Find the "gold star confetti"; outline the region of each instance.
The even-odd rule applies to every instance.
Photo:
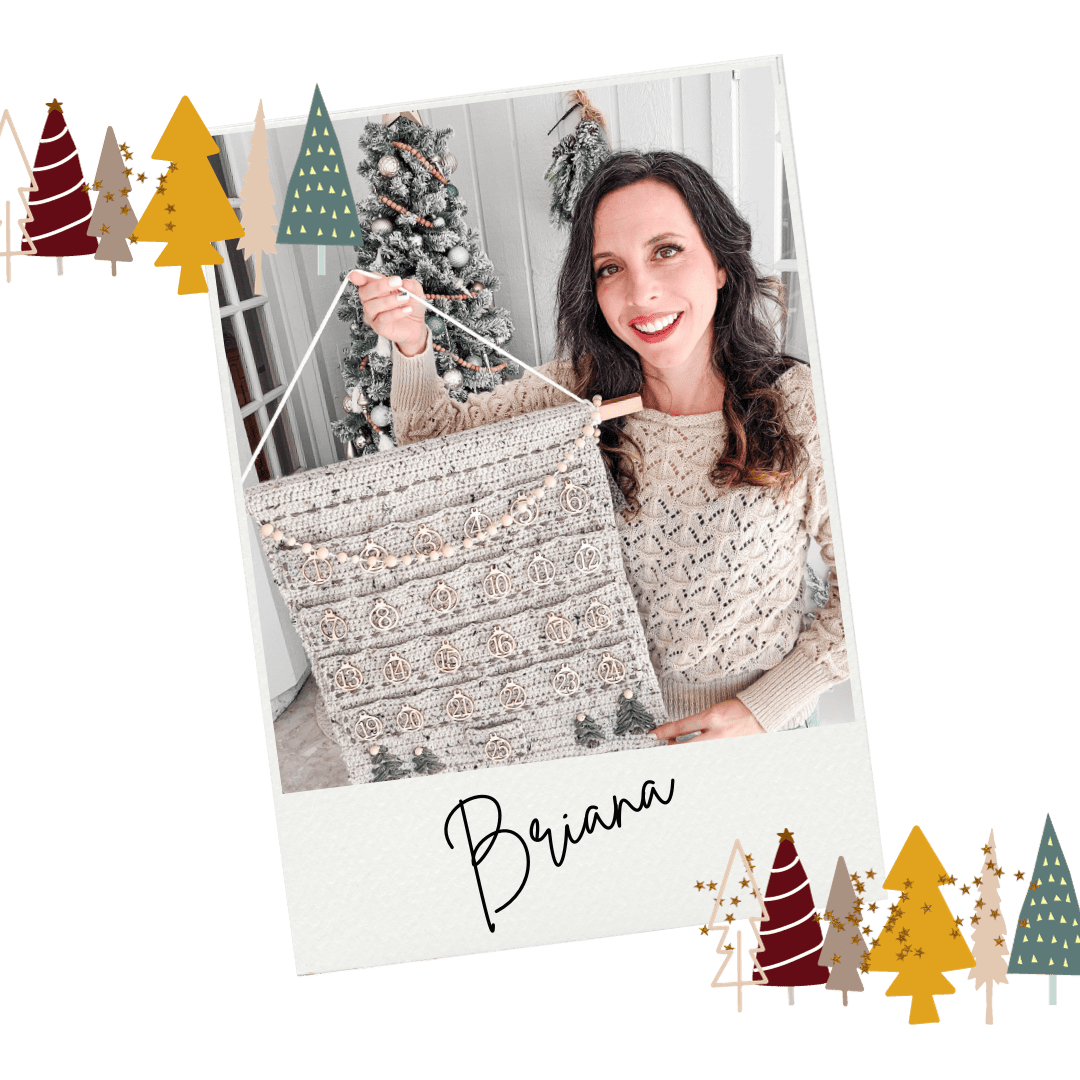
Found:
[[[948,880],[948,875],[939,875],[938,884],[947,884]]]
[[[125,205],[120,208],[121,215],[127,215],[130,211],[130,207]]]
[[[878,947],[880,944],[880,938],[874,938],[871,944],[871,947],[874,948]]]
[[[178,171],[178,165],[174,162],[170,162],[169,168],[168,172]]]
[[[165,184],[159,184],[156,190],[156,194],[164,194],[165,190]]]
[[[171,214],[175,212],[176,208],[173,204],[167,204],[166,208],[166,212]]]
[[[123,171],[125,177],[129,179],[133,171],[133,169],[129,167],[125,167]]]
[[[865,872],[865,877],[868,879],[873,879],[875,876],[875,872],[871,869]]]
[[[1033,882],[1029,884],[1029,891],[1036,891],[1039,887],[1039,883]]]
[[[704,925],[699,928],[701,934],[707,936],[709,932],[709,928]]]
[[[84,193],[89,193],[91,189],[89,184],[84,182],[81,186],[81,191],[86,192]]]
[[[103,224],[100,228],[101,234],[103,235],[109,232],[109,227]]]
[[[1024,872],[1020,871],[1015,871],[1015,879],[1018,881],[1023,880],[1024,876]]]
[[[821,914],[815,911],[811,916],[815,922],[820,924],[822,918]]]
[[[973,879],[973,885],[976,887],[982,887],[982,878],[977,877]]]
[[[960,887],[963,894],[968,894],[970,891],[970,887],[966,884]]]
[[[851,882],[854,883],[860,881],[859,874],[856,872],[850,875]]]
[[[837,964],[841,962],[841,956],[834,954],[832,958],[832,963]]]
[[[832,921],[834,917],[833,913],[830,909],[825,909],[824,915],[827,920]]]
[[[102,181],[95,181],[93,185],[93,190],[98,191],[102,188]]]
[[[980,920],[980,916],[976,915],[972,915],[970,920],[972,926],[977,925]]]
[[[859,942],[859,935],[855,935],[851,937],[851,943],[856,944]]]
[[[784,832],[777,833],[781,843],[786,841],[791,842],[795,841],[793,835],[789,829],[785,828]]]
[[[173,231],[175,227],[174,223],[170,222],[166,222],[165,227],[166,231]]]
[[[740,882],[740,886],[744,888],[749,886],[749,880],[744,878]]]
[[[731,943],[725,945],[725,951],[733,951],[734,947]]]
[[[977,909],[981,909],[985,902],[981,898],[976,901],[975,906]]]
[[[129,242],[132,244],[138,244],[138,237],[133,233],[129,238]]]
[[[958,926],[963,925],[963,918],[958,916],[954,917],[954,923]]]
[[[735,921],[735,917],[732,913],[728,913],[725,917],[725,921],[729,923],[733,923]]]
[[[991,909],[990,916],[992,918],[1000,918],[999,909]]]
[[[865,886],[863,882],[859,881],[854,884],[854,887],[857,893],[861,894],[865,890]]]
[[[876,912],[877,908],[876,902],[873,902],[868,905],[868,910],[871,912]]]
[[[900,892],[900,900],[905,901],[909,899],[909,894],[905,891]]]
[[[1005,944],[1005,940],[1003,936],[998,936],[1000,937],[995,938],[995,944],[999,946],[1003,946]]]
[[[914,882],[910,878],[904,882],[904,888],[909,889],[913,886]]]
[[[950,937],[957,938],[961,936],[958,930],[954,928],[950,933]]]
[[[931,910],[931,906],[929,903],[925,903],[922,908],[923,914],[927,913]]]
[[[1019,924],[1021,927],[1028,928],[1030,924],[1027,919],[1022,919]]]
[[[164,173],[158,176],[158,181],[162,183],[166,181],[168,177],[168,173]]]
[[[953,875],[949,875],[948,880],[947,878],[947,883],[951,885],[955,885],[956,881],[955,877]]]
[[[990,845],[988,844],[983,846],[982,851],[985,854],[990,854],[992,849]]]
[[[118,148],[122,153],[126,153],[130,151],[130,147],[125,143],[120,143]]]
[[[731,903],[737,907],[740,902],[741,902],[739,898],[738,897],[735,897],[731,898]]]
[[[138,182],[143,182],[147,179],[147,175],[144,173],[139,173],[136,178]]]
[[[905,959],[906,953],[902,951],[896,954],[898,960],[902,961]]]
[[[698,881],[694,886],[696,890],[701,891],[705,886],[703,881]]]
[[[122,187],[120,191],[121,196],[126,197],[130,193],[131,189],[127,187]]]
[[[868,923],[860,928],[863,934],[868,934],[871,932],[871,928]]]
[[[109,192],[106,192],[104,197],[106,202],[110,202],[113,201],[114,197],[113,193]]]
[[[50,112],[52,111],[63,112],[62,107],[62,103],[60,102],[54,97],[53,101],[46,104]]]
[[[994,873],[996,877],[1000,878],[1004,873],[1003,869],[999,866],[995,868]]]
[[[915,949],[915,955],[920,958],[924,955],[924,950],[920,949]]]

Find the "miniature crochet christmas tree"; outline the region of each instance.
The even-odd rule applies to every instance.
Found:
[[[126,147],[119,146],[111,125],[105,134],[93,185],[98,195],[87,230],[88,234],[99,238],[95,259],[111,262],[112,276],[116,276],[116,265],[118,261],[131,262],[132,258],[127,242],[135,227],[137,219],[129,202],[131,169],[126,167],[123,152],[131,153]]]
[[[255,271],[254,294],[262,294],[262,255],[276,253],[275,236],[279,225],[274,212],[275,198],[270,179],[266,129],[262,101],[259,101],[248,159],[248,167],[243,180],[240,195],[244,236],[237,245],[246,258],[253,258]]]
[[[358,171],[371,185],[373,195],[358,206],[359,231],[358,268],[420,282],[426,298],[438,308],[496,345],[504,346],[514,332],[508,312],[493,306],[493,293],[500,287],[491,262],[481,247],[479,234],[466,223],[468,207],[449,177],[458,164],[447,148],[453,129],[434,129],[420,123],[415,113],[395,115],[384,124],[368,123],[359,142],[362,153]],[[350,288],[338,314],[349,326],[352,340],[342,371],[350,396],[346,401],[344,418],[334,425],[335,432],[353,453],[392,448],[393,419],[389,406],[391,378],[390,345],[363,322],[357,293]],[[425,317],[436,357],[436,368],[452,398],[464,402],[470,392],[490,391],[503,382],[508,362],[430,309]]]
[[[573,132],[561,139],[552,152],[553,161],[544,177],[552,186],[550,214],[552,223],[567,228],[572,220],[574,209],[582,191],[596,169],[611,152],[607,140],[603,116],[592,105],[584,91],[578,90],[569,94],[571,106],[548,135],[574,111],[581,109],[579,120]]]
[[[26,225],[22,250],[31,255],[56,257],[58,274],[63,274],[62,257],[95,254],[98,242],[86,232],[92,213],[89,194],[90,185],[85,182],[77,151],[63,114],[62,103],[55,99],[47,104],[48,111],[34,165],[34,178],[38,189],[28,199],[33,218]]]
[[[601,745],[605,738],[602,728],[596,719],[580,712],[575,719],[574,730],[576,744],[591,748],[595,748]]]
[[[758,957],[763,948],[759,927],[768,914],[753,873],[752,857],[744,852],[740,842],[736,840],[733,845],[709,922],[702,929],[706,932],[720,929],[721,935],[716,951],[724,959],[711,984],[714,988],[736,986],[738,1011],[742,1011],[742,987],[768,983],[768,979],[760,969]],[[729,971],[733,957],[735,961],[734,971]]]
[[[865,887],[857,874],[849,874],[843,857],[839,856],[829,894],[825,914],[829,926],[822,946],[818,964],[830,968],[826,989],[841,991],[843,1005],[848,1006],[848,992],[862,992],[864,988],[859,972],[866,969],[866,964],[870,955],[859,925],[862,914],[862,899],[855,894],[856,882],[861,890]]]
[[[983,848],[983,861],[973,883],[979,890],[971,918],[971,953],[975,960],[975,967],[968,972],[968,979],[974,982],[976,991],[986,985],[986,1025],[994,1024],[994,986],[1009,986],[1009,935],[1001,909],[1001,879],[1005,872],[998,864],[998,844],[992,827]]]
[[[419,775],[432,775],[443,770],[446,766],[426,747],[417,747],[414,752],[413,763],[413,769]]]
[[[178,294],[208,292],[202,266],[222,264],[225,258],[213,247],[213,242],[243,237],[244,231],[207,158],[220,152],[190,100],[185,96],[181,100],[151,156],[157,160],[169,162],[168,169],[158,176],[158,185],[131,238],[133,242],[163,242],[167,245],[155,261],[155,266],[181,266]]]
[[[408,775],[399,758],[392,754],[384,747],[374,746],[371,751],[374,751],[372,764],[374,781],[387,781],[403,778]]]
[[[1070,871],[1049,815],[1047,815],[1039,850],[1021,909],[1021,914],[1014,936],[1008,974],[1049,975],[1050,1004],[1056,1004],[1056,976],[1076,974],[1080,968],[1076,960],[1080,953],[1080,919]]]
[[[753,980],[789,988],[789,1003],[794,1003],[794,986],[816,985],[826,982],[829,973],[817,963],[822,947],[822,935],[819,924],[814,918],[814,903],[808,879],[803,868],[790,831],[786,829],[779,835],[780,839],[764,898],[769,917],[761,924],[760,933],[765,948],[755,957],[760,971],[754,971]]]
[[[939,1018],[933,995],[954,993],[955,989],[942,972],[973,967],[975,961],[961,935],[962,918],[953,916],[941,894],[939,886],[948,883],[950,879],[921,830],[916,826],[909,835],[884,884],[885,889],[900,891],[899,902],[890,906],[890,915],[878,938],[874,940],[869,963],[869,971],[898,972],[897,976],[886,992],[887,996],[912,996],[909,1020],[911,1024],[936,1022]]]
[[[628,689],[620,697],[616,713],[614,732],[618,736],[633,734],[645,734],[657,727],[655,721],[640,702],[633,697],[633,691]]]
[[[338,139],[320,91],[316,84],[301,146],[289,181],[277,235],[277,243],[318,245],[318,274],[325,274],[325,245],[354,246],[360,242],[355,205]]]
[[[11,258],[25,253],[33,254],[36,250],[25,225],[34,219],[29,207],[29,194],[38,190],[32,170],[10,116],[6,108],[0,118],[0,225],[3,229],[6,270],[6,281],[11,282]],[[30,252],[23,251],[27,244]]]

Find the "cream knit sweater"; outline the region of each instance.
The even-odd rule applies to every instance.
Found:
[[[809,368],[796,364],[780,378],[791,428],[808,450],[809,465],[788,495],[763,487],[739,486],[722,493],[707,478],[726,441],[726,427],[721,413],[674,417],[648,408],[628,417],[625,430],[644,451],[644,468],[638,467],[640,513],[628,521],[617,512],[626,573],[635,598],[670,720],[680,719],[737,696],[768,732],[796,726],[810,715],[822,690],[849,677],[825,484]],[[451,400],[436,372],[430,340],[425,352],[409,359],[394,348],[391,404],[398,443],[410,443],[567,402],[565,394],[529,373],[488,393],[471,395],[465,405]],[[829,569],[830,599],[807,629],[802,630],[806,555],[811,535],[818,541]],[[557,360],[538,369],[561,385],[574,385],[570,363]]]

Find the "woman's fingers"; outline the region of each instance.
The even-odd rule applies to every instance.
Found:
[[[692,716],[662,725],[654,729],[653,734],[658,740],[671,740],[695,732],[700,732],[703,728],[700,716]]]

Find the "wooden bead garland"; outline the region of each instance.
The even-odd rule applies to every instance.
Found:
[[[378,199],[386,205],[410,219],[415,219],[416,223],[424,226],[428,228],[434,228],[433,222],[414,214],[406,208],[383,195],[379,195]]]
[[[433,165],[425,158],[423,154],[414,147],[404,143],[396,141],[391,141],[391,145],[415,157],[419,162],[427,171],[444,185],[448,184],[446,177]]]

